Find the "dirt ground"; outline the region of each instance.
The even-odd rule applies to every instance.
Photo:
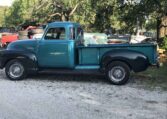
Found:
[[[167,91],[157,87],[153,89],[144,88],[144,83],[140,83],[146,80],[137,81],[133,76],[129,83],[123,86],[117,86],[109,84],[104,78],[103,76],[75,75],[70,75],[46,74],[40,74],[36,76],[31,76],[25,80],[19,81],[11,81],[7,79],[3,70],[1,70],[0,73],[0,119],[167,119]]]

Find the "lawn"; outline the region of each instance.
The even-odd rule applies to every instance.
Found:
[[[142,79],[138,81],[141,83],[140,84],[144,85],[145,86],[151,88],[149,89],[154,89],[158,87],[159,88],[167,91],[167,62],[163,64],[160,68],[152,67],[151,67],[145,71],[140,73],[134,74],[133,76],[138,79]]]

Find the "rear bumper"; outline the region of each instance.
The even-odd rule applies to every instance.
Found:
[[[152,64],[151,66],[159,68],[161,65],[158,61],[156,64]]]

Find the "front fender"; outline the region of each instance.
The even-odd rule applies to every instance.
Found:
[[[120,49],[118,50],[112,50],[108,52],[106,52],[103,56],[101,60],[100,67],[101,65],[101,70],[104,71],[107,65],[113,61],[121,61],[127,64],[130,68],[132,70],[135,72],[138,72],[143,71],[147,69],[149,65],[149,61],[147,57],[143,54],[139,52],[131,50],[125,49]]]
[[[23,63],[26,68],[27,68],[28,72],[36,71],[38,69],[37,64],[37,58],[35,54],[31,52],[24,51],[10,50],[3,50],[1,51],[0,52],[0,67],[1,69],[4,68],[8,61],[12,60],[13,59],[17,59]]]

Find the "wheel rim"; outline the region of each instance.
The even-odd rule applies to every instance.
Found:
[[[125,78],[126,72],[125,74],[125,69],[123,67],[119,66],[116,66],[114,67],[110,70],[108,74],[110,79],[115,82],[119,82],[123,80]]]
[[[8,74],[13,78],[19,78],[21,75],[22,77],[22,75],[24,71],[24,67],[22,66],[23,65],[17,62],[13,63],[9,68],[9,70]]]

